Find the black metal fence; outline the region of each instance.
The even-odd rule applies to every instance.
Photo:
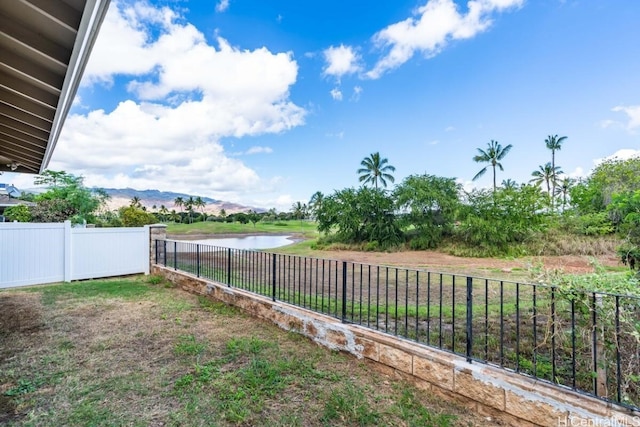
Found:
[[[168,267],[337,318],[343,322],[356,324],[463,356],[470,362],[487,363],[635,409],[640,409],[640,298],[606,293],[566,291],[555,287],[418,270],[218,247],[194,243],[164,240],[156,242],[156,261]]]

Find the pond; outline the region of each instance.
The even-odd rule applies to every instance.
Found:
[[[197,243],[227,248],[247,250],[270,249],[285,246],[294,243],[294,240],[289,235],[253,235],[251,236],[246,236],[227,238],[219,238],[196,240],[190,240],[189,243]]]

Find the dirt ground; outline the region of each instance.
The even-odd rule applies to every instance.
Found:
[[[341,353],[331,352],[298,335],[284,332],[273,325],[248,316],[223,304],[203,301],[178,289],[158,285],[147,286],[142,278],[50,286],[24,291],[0,291],[0,420],[0,425],[14,426],[33,425],[49,426],[120,425],[177,426],[216,425],[224,426],[273,425],[284,426],[421,425],[474,427],[504,425],[498,421],[422,392],[394,376],[377,371],[374,365]],[[444,420],[442,414],[454,415],[456,419]]]
[[[464,271],[475,270],[499,270],[506,272],[517,270],[527,270],[534,266],[543,266],[548,269],[558,269],[570,273],[589,273],[594,271],[592,263],[595,257],[581,256],[556,256],[526,257],[514,259],[490,258],[464,258],[433,251],[410,251],[385,253],[375,252],[338,251],[317,251],[325,257],[362,263],[421,268],[450,271],[452,268]],[[616,256],[612,254],[608,256],[601,256],[596,258],[597,262],[603,267],[617,267],[621,266]]]
[[[481,275],[491,274],[493,278],[499,272],[498,276],[513,274],[522,277],[533,267],[543,267],[549,270],[559,270],[567,273],[584,274],[594,272],[594,261],[600,266],[613,268],[622,266],[617,256],[613,253],[597,257],[572,255],[568,256],[533,256],[509,259],[505,258],[473,258],[459,257],[435,251],[368,252],[341,250],[317,250],[307,255],[311,257],[342,260],[367,264],[384,265],[399,267],[428,269],[433,271],[454,272],[462,274]],[[176,235],[168,237],[174,239],[208,239],[230,237],[237,237],[241,235],[217,235],[204,234],[200,235],[180,236]],[[297,241],[302,240],[302,236],[293,236],[292,240]]]

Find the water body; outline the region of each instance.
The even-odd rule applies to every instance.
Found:
[[[197,243],[227,248],[247,250],[270,249],[285,246],[294,243],[290,236],[274,235],[259,235],[257,236],[247,236],[228,238],[220,238],[196,240],[188,241],[191,243]]]

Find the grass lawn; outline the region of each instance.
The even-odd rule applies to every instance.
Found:
[[[414,426],[476,426],[493,425],[490,421],[447,402],[437,400],[408,384],[381,374],[370,363],[327,350],[296,334],[285,332],[272,325],[248,316],[231,307],[182,292],[155,276],[82,282],[0,291],[0,424],[11,426],[121,426],[217,426],[240,425],[287,426],[381,425]]]
[[[262,233],[281,234],[301,234],[308,238],[317,237],[317,226],[315,222],[307,221],[291,220],[293,221],[283,221],[265,222],[261,221],[255,224],[227,223],[207,221],[190,224],[184,224],[174,223],[168,224],[167,233],[171,235],[191,235],[214,234],[258,234]]]

